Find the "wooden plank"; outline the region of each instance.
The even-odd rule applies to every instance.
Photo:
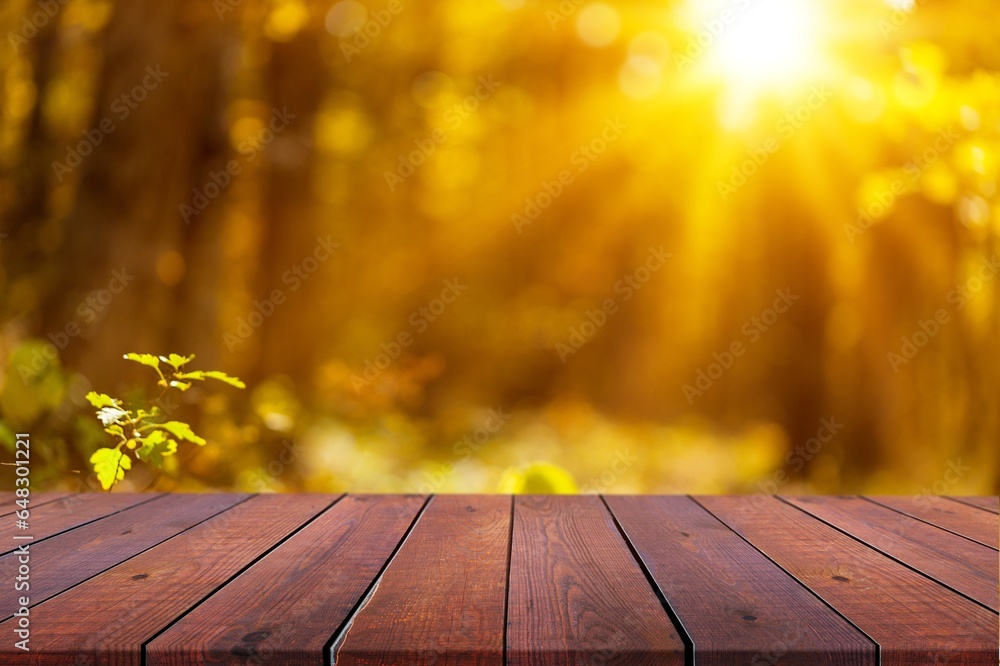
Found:
[[[199,494],[181,494],[161,497],[29,546],[30,567],[36,574],[31,576],[29,593],[32,607],[61,592],[141,552],[246,499],[247,495]],[[15,552],[0,557],[0,579],[14,581],[19,564],[19,553]],[[14,594],[0,597],[0,621],[9,618],[20,607]]]
[[[771,664],[779,661],[784,666],[854,665],[879,663],[875,644],[799,583],[690,498],[679,496],[608,496],[607,503],[693,643],[696,663],[702,666],[729,666],[733,664]]]
[[[181,534],[41,604],[30,610],[31,632],[30,654],[15,648],[12,641],[0,642],[0,663],[63,666],[70,664],[140,666],[144,643],[334,501],[335,497],[322,495],[260,495],[251,498]],[[13,637],[15,618],[0,624],[0,633]]]
[[[871,546],[996,611],[1000,610],[1000,592],[998,574],[1000,567],[1000,554],[991,548],[887,508],[856,497],[786,497],[785,500],[818,518],[848,533]]]
[[[379,581],[377,589],[332,648],[332,663],[338,666],[374,666],[385,664],[424,666],[503,666],[506,589],[512,504],[509,496],[468,496],[446,495],[433,498],[403,546]]]
[[[910,516],[932,524],[996,549],[1000,548],[1000,518],[987,512],[940,497],[927,495],[923,496],[872,496],[868,499]]]
[[[147,666],[202,664],[242,664],[271,661],[288,665],[324,663],[324,649],[360,601],[420,511],[426,498],[422,496],[358,496],[346,497],[149,643],[146,648]]]
[[[42,505],[71,497],[75,493],[65,492],[31,492],[29,499],[29,510],[37,508]],[[10,495],[10,499],[5,499],[0,505],[0,516],[10,515],[21,509],[15,502],[16,498],[13,492],[9,492],[4,495]]]
[[[508,606],[507,663],[512,666],[556,666],[581,664],[678,665],[684,664],[684,643],[600,499],[595,496],[520,496],[515,498]]]
[[[117,512],[151,500],[159,496],[155,494],[131,493],[112,493],[108,494],[87,493],[71,496],[37,507],[29,503],[28,529],[20,530],[12,519],[0,524],[0,555],[12,552],[16,547],[15,535],[33,536],[33,543]]]
[[[996,496],[949,496],[948,499],[996,513],[1000,513],[1000,497]]]
[[[827,525],[798,509],[775,498],[765,496],[748,503],[747,498],[698,496],[697,501],[830,604],[880,645],[882,662],[886,666],[914,666],[945,662],[972,666],[997,664],[997,614],[965,598]]]

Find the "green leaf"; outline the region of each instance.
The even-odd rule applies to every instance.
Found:
[[[152,432],[149,436],[141,440],[141,445],[136,449],[136,453],[139,459],[148,462],[157,467],[161,467],[165,456],[173,455],[177,450],[178,446],[177,442],[167,437],[162,431],[157,430]]]
[[[137,409],[135,418],[137,421],[144,420],[151,417],[155,417],[159,415],[160,411],[158,407],[154,405],[148,411],[144,409]]]
[[[100,409],[104,407],[116,407],[120,405],[120,401],[116,400],[105,394],[101,394],[91,391],[86,395],[86,399],[89,401],[91,405],[97,409]]]
[[[246,384],[238,378],[230,376],[223,372],[219,371],[193,371],[184,373],[176,373],[175,376],[178,379],[185,379],[202,381],[209,378],[221,381],[237,388],[244,389]]]
[[[203,446],[206,444],[206,440],[195,434],[189,424],[177,421],[170,421],[163,423],[151,424],[140,429],[154,429],[165,430],[175,437],[184,440]]]
[[[164,362],[169,364],[176,370],[178,370],[195,358],[194,354],[185,357],[172,353],[167,357],[158,357]]]
[[[205,371],[204,373],[207,378],[215,379],[240,389],[244,389],[246,386],[243,381],[236,377],[230,376],[220,371]]]
[[[139,363],[156,369],[159,371],[159,366],[160,360],[155,356],[151,354],[128,353],[124,355],[125,359]]]
[[[124,478],[125,471],[131,469],[131,459],[122,452],[116,449],[100,448],[90,458],[95,473],[103,489],[107,490],[113,485]]]
[[[182,392],[186,391],[191,388],[192,384],[189,382],[181,382],[176,380],[169,382],[170,387],[178,389]]]

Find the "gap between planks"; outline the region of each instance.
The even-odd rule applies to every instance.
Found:
[[[997,615],[996,610],[976,599],[964,593],[943,581],[936,578],[901,559],[894,556],[833,523],[811,513],[799,506],[787,500],[782,496],[775,496],[775,498],[787,505],[798,510],[807,516],[818,521],[839,532],[877,553],[901,565],[919,575],[951,591],[965,599]],[[942,528],[932,525],[933,527]]]
[[[231,583],[261,560],[320,517],[328,510],[346,497],[346,493],[337,497],[308,520],[276,542],[255,558],[240,569],[197,602],[192,605],[143,642],[140,649],[140,663],[144,666],[147,662],[147,646],[186,616],[222,589]],[[242,501],[206,519],[206,521],[216,517],[257,496],[255,493]],[[171,539],[197,526],[193,525]]]
[[[336,666],[337,660],[337,652],[344,642],[358,614],[362,611],[375,594],[386,571],[392,563],[418,524],[435,495],[429,495],[387,560],[380,570],[364,595],[349,613],[347,617],[323,648],[323,659],[325,666]]]

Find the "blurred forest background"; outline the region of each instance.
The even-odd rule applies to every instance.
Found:
[[[248,388],[194,387],[175,409],[210,441],[204,448],[185,445],[160,475],[138,463],[118,490],[235,490],[996,493],[1000,479],[1000,265],[1000,22],[992,1],[689,0],[436,0],[6,0],[0,10],[0,436],[12,461],[13,432],[32,433],[32,479],[37,488],[89,488],[87,457],[108,440],[83,397],[89,389],[150,401],[148,370],[121,360],[125,352],[197,354],[196,365],[241,376]]]

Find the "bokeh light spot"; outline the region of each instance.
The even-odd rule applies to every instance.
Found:
[[[160,254],[156,261],[156,273],[161,282],[169,286],[177,285],[183,278],[186,271],[186,264],[184,258],[179,252],[173,251],[168,251]]]
[[[421,106],[428,109],[435,108],[442,105],[450,98],[454,85],[450,77],[439,71],[427,71],[417,77],[411,87],[411,93],[415,102]]]
[[[627,96],[637,99],[645,99],[654,95],[661,85],[662,71],[660,63],[647,56],[630,56],[620,69],[618,78],[620,88]]]
[[[603,47],[611,43],[617,38],[620,28],[620,18],[617,10],[608,4],[600,3],[591,3],[581,9],[578,14],[576,24],[577,33],[582,41],[586,44],[593,47]]]
[[[668,60],[670,52],[670,48],[669,44],[664,36],[658,33],[650,31],[646,31],[638,34],[630,41],[628,50],[631,57],[644,57],[660,64],[664,63]]]
[[[309,17],[309,10],[302,0],[276,0],[268,17],[265,27],[265,31],[268,37],[275,41],[286,41],[292,39],[307,24]]]
[[[351,37],[360,31],[367,19],[368,11],[364,5],[354,0],[343,0],[334,4],[327,13],[325,19],[325,28],[328,33],[341,38]]]

